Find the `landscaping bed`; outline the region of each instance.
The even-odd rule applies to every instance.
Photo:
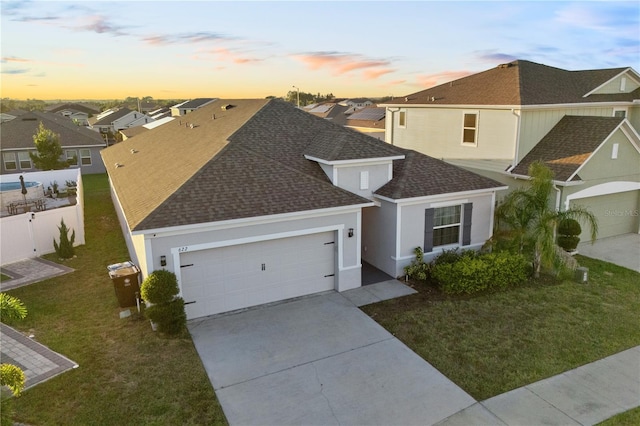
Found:
[[[570,280],[558,281],[546,275],[511,289],[460,296],[443,294],[433,283],[409,282],[419,294],[362,307],[364,311],[422,357],[478,400],[482,400],[589,363],[640,344],[640,273],[605,262],[577,256],[579,263],[589,268],[589,282],[583,285]]]
[[[110,196],[106,175],[84,175],[86,245],[75,248],[76,258],[61,263],[54,254],[45,257],[75,269],[73,273],[7,292],[22,300],[29,310],[26,319],[10,324],[20,331],[34,334],[36,340],[78,363],[78,368],[60,375],[27,391],[13,401],[17,421],[28,424],[58,424],[75,425],[98,424],[227,424],[226,420],[188,332],[184,332],[176,338],[167,338],[152,331],[148,320],[136,313],[125,319],[119,319],[120,308],[107,269],[108,265],[128,260],[128,254]]]

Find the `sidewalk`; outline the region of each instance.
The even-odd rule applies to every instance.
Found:
[[[596,424],[618,414],[640,406],[640,345],[619,353],[535,383],[522,387],[475,404],[438,423],[439,426],[468,425],[591,425]]]

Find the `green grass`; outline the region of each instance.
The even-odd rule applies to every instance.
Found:
[[[583,284],[567,281],[557,283],[548,277],[508,291],[473,296],[459,297],[446,296],[434,288],[424,284],[415,284],[419,294],[363,307],[364,311],[431,364],[477,399],[482,400],[586,364],[640,344],[640,273],[611,264],[579,256],[580,264],[589,268],[589,283]]]
[[[152,331],[149,322],[136,314],[126,319],[119,319],[120,310],[106,266],[129,258],[110,196],[106,175],[84,175],[86,245],[76,248],[76,258],[62,263],[75,269],[73,273],[10,291],[24,302],[29,311],[27,319],[10,324],[15,328],[32,333],[38,341],[78,363],[80,368],[64,373],[27,391],[13,402],[17,421],[29,424],[63,424],[67,425],[108,424],[181,424],[226,424],[226,420],[188,332],[175,339],[168,339]],[[45,258],[60,262],[53,253]]]
[[[0,272],[0,282],[8,281],[8,280],[12,279],[12,278],[4,274],[1,274]]]
[[[640,425],[640,407],[621,413],[617,415],[598,424],[598,426],[635,426]]]

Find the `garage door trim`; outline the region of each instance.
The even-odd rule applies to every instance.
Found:
[[[614,182],[610,182],[592,186],[583,190],[567,196],[565,200],[565,209],[569,209],[570,202],[578,199],[594,197],[604,195],[608,195],[636,190],[640,190],[640,182],[624,181],[618,181]]]
[[[337,264],[338,271],[343,269],[343,244],[342,244],[344,228],[344,224],[313,228],[309,228],[272,234],[259,235],[236,239],[220,241],[176,247],[171,248],[175,273],[178,279],[179,287],[182,293],[182,282],[180,269],[180,254],[190,252],[231,246],[279,239],[293,237],[308,235],[326,232],[337,231],[338,265]]]

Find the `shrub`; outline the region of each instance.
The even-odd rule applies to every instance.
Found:
[[[166,270],[156,270],[151,273],[143,282],[141,286],[141,297],[147,302],[154,304],[158,304],[171,302],[175,296],[179,294],[179,289],[176,276],[174,273]]]
[[[424,261],[424,255],[423,251],[421,247],[415,247],[414,252],[416,257],[412,263],[404,268],[405,274],[411,278],[423,281],[426,281],[429,276],[430,270],[430,265]]]
[[[61,219],[61,224],[58,228],[60,233],[60,244],[57,243],[54,238],[53,242],[54,248],[56,253],[60,259],[71,259],[74,255],[74,249],[73,245],[75,240],[75,231],[73,231],[70,240],[68,234],[69,230],[64,222],[64,219]]]
[[[557,229],[559,235],[578,236],[581,234],[582,230],[580,224],[577,220],[573,219],[565,219],[560,222],[558,226],[558,231]]]
[[[580,240],[579,236],[582,231],[579,222],[573,219],[564,219],[559,223],[557,233],[558,231],[558,236],[557,241],[558,245],[566,251],[572,251],[576,249],[578,244]]]
[[[461,255],[459,260],[452,263],[441,262],[433,267],[432,275],[439,283],[443,291],[450,294],[475,293],[481,291],[495,289],[501,289],[524,282],[527,277],[528,265],[526,260],[523,256],[506,252],[498,252],[500,253],[476,254]]]
[[[186,314],[184,308],[184,300],[178,297],[170,302],[166,303],[151,305],[145,309],[145,315],[152,321],[157,324],[158,331],[168,334],[177,334],[183,330],[186,325]]]
[[[158,331],[169,334],[176,334],[183,330],[186,324],[186,315],[184,307],[184,301],[181,297],[176,297],[179,293],[179,289],[176,275],[172,272],[165,270],[155,270],[143,282],[141,288],[141,295],[144,300],[150,304],[145,310],[145,314],[151,321],[157,325]]]

